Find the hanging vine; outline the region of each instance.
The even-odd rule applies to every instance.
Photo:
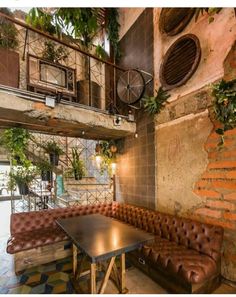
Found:
[[[214,98],[213,106],[216,118],[223,126],[222,128],[218,128],[215,132],[221,135],[221,143],[218,145],[222,145],[224,142],[224,132],[228,130],[230,130],[236,128],[236,79],[234,80],[229,81],[221,80],[221,81],[217,83],[212,85],[212,94]]]

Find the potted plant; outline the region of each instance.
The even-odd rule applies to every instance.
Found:
[[[118,30],[119,32],[118,12],[116,8],[107,8],[107,15],[105,24],[101,24],[99,14],[99,9],[93,8],[81,8],[77,7],[75,8],[60,8],[47,11],[41,8],[32,8],[29,12],[27,18],[27,22],[45,31],[52,32],[52,35],[56,33],[61,36],[65,34],[70,37],[72,42],[79,46],[83,51],[90,53],[94,53],[101,58],[107,56],[106,52],[101,44],[95,46],[94,43],[98,41],[97,37],[105,29],[114,51],[116,57],[119,57],[119,50],[118,46],[119,38]],[[90,74],[90,58],[84,54],[81,57],[82,71],[81,76],[77,83],[78,94],[77,98],[80,104],[91,105],[98,108],[101,108],[101,87],[97,82],[93,81],[93,77]],[[52,23],[55,26],[52,28]],[[96,65],[100,68],[99,64]]]
[[[85,174],[85,168],[83,160],[80,159],[80,154],[81,156],[82,150],[79,154],[76,148],[72,148],[72,161],[71,159],[72,170],[75,180],[81,180]]]
[[[0,144],[7,149],[8,152],[12,161],[12,165],[20,165],[25,167],[29,167],[31,164],[26,155],[26,149],[28,145],[30,138],[31,138],[30,134],[27,129],[19,128],[9,128],[4,130],[1,136],[0,140]]]
[[[29,186],[38,173],[37,169],[35,167],[27,168],[20,166],[19,167],[13,168],[11,172],[9,174],[10,179],[9,184],[9,189],[12,190],[16,187],[14,186],[18,186],[19,191],[20,195],[28,195],[29,193]]]
[[[44,160],[43,160],[35,165],[38,167],[41,172],[41,177],[42,181],[46,181],[50,182],[52,179],[52,166],[48,161]]]
[[[18,45],[18,41],[17,36],[18,36],[18,32],[14,24],[8,20],[3,17],[0,17],[0,62],[1,66],[0,71],[0,84],[18,88],[19,84],[19,53],[15,52]],[[7,8],[0,8],[0,12],[8,16],[13,16],[12,12]]]
[[[63,150],[60,147],[55,141],[49,141],[44,148],[49,155],[50,163],[53,166],[58,166],[59,160],[59,156],[63,154]]]

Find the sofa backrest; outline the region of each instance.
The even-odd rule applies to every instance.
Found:
[[[46,228],[55,227],[56,225],[55,220],[59,218],[66,218],[76,216],[96,213],[100,213],[107,216],[112,216],[112,203],[105,203],[103,204],[91,205],[81,206],[77,206],[61,208],[48,210],[27,212],[17,213],[11,215],[11,225],[10,223],[11,235],[19,233]]]
[[[215,260],[219,259],[221,255],[221,249],[223,238],[223,228],[220,227],[202,223],[196,221],[162,213],[126,204],[117,204],[113,204],[113,217],[149,232],[151,232],[158,236],[162,237],[181,245],[198,251],[211,257]]]

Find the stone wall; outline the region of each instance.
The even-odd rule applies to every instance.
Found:
[[[124,201],[133,204],[155,209],[155,138],[154,119],[141,110],[135,113],[137,124],[138,139],[133,136],[125,138],[124,148],[124,152],[118,160],[117,173],[117,200]],[[123,67],[130,69],[137,68],[153,73],[153,25],[152,21],[153,17],[153,9],[145,9],[128,31],[124,37],[120,41],[122,56],[120,63]],[[151,95],[153,91],[153,87],[150,83],[148,91]]]

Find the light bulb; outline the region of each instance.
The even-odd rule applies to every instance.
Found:
[[[99,169],[100,168],[102,160],[101,156],[100,155],[96,155],[95,159],[96,161],[96,165]]]
[[[112,176],[113,175],[115,175],[116,171],[117,164],[115,163],[111,163]]]

